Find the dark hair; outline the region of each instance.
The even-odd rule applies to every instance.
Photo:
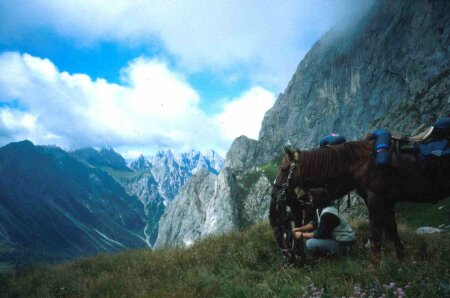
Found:
[[[324,188],[315,188],[309,190],[309,195],[310,193],[312,206],[315,209],[321,209],[327,207],[331,205],[331,202],[328,190]]]

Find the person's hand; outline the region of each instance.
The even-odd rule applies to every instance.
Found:
[[[301,228],[294,228],[292,231],[293,233],[298,232],[302,231],[301,230]]]
[[[304,234],[300,231],[296,231],[294,234],[294,237],[297,239],[301,239],[303,235]]]

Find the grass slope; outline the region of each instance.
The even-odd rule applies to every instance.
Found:
[[[388,297],[397,297],[403,292],[408,297],[449,297],[450,293],[450,238],[449,234],[422,236],[414,235],[413,230],[400,225],[400,233],[405,242],[408,254],[405,260],[398,262],[391,245],[386,246],[381,264],[376,268],[371,265],[364,244],[368,237],[368,225],[364,222],[355,224],[358,235],[358,242],[350,257],[339,259],[322,259],[315,266],[300,268],[283,268],[284,261],[274,241],[269,225],[265,221],[242,232],[233,232],[225,235],[208,238],[186,249],[158,250],[154,251],[144,250],[131,251],[114,254],[105,254],[55,266],[37,266],[20,270],[0,277],[0,295],[7,297],[115,297],[119,296],[148,297],[325,297],[379,297],[384,294]],[[429,243],[425,252],[423,242]]]

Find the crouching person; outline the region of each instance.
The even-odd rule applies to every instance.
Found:
[[[306,254],[308,259],[318,256],[337,256],[346,255],[349,251],[351,247],[355,242],[355,234],[346,220],[339,215],[338,211],[327,198],[328,197],[326,191],[318,192],[310,195],[312,206],[316,212],[316,217],[309,223],[299,228],[292,229],[296,239],[306,239]]]

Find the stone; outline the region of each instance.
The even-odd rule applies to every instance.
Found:
[[[416,234],[422,235],[427,234],[432,234],[445,232],[445,230],[433,227],[421,227],[416,230]]]

